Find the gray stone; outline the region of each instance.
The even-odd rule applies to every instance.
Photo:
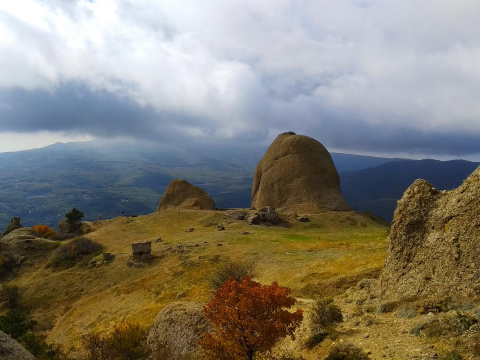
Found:
[[[152,257],[151,250],[151,242],[143,242],[141,243],[136,243],[132,244],[132,254],[131,258],[134,260],[144,260],[149,259]]]
[[[20,223],[20,218],[18,217],[13,217],[10,222],[10,223],[6,228],[3,235],[5,236],[6,235],[12,231],[23,227]]]
[[[5,360],[35,360],[35,357],[22,346],[15,340],[8,335],[0,331],[0,359]]]

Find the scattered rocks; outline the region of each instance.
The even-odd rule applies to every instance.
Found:
[[[222,225],[217,225],[217,229],[220,231],[224,231],[225,229],[226,228]]]
[[[160,243],[164,240],[160,237],[154,240],[156,241],[153,242],[157,243]]]
[[[185,232],[190,233],[194,231],[196,229],[192,228],[187,228],[185,231]]]
[[[306,216],[299,216],[298,218],[297,216],[297,221],[302,222],[308,222],[311,220]]]
[[[215,210],[215,205],[213,199],[202,189],[191,184],[184,180],[175,179],[171,181],[164,193],[159,203],[157,211],[164,209],[173,208],[191,209],[200,210]]]
[[[270,146],[258,164],[255,171],[252,189],[252,208],[261,208],[267,206],[273,206],[279,208],[291,208],[304,207],[314,210],[318,209],[341,210],[352,210],[341,194],[339,176],[329,152],[321,143],[310,137],[289,132],[280,134]]]

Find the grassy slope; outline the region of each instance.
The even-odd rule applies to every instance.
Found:
[[[135,218],[120,218],[94,223],[96,230],[87,236],[92,239],[103,244],[106,250],[118,255],[113,262],[88,269],[83,263],[75,268],[62,271],[54,271],[44,266],[37,270],[23,274],[15,281],[27,290],[25,296],[34,311],[35,317],[48,335],[48,340],[70,345],[78,342],[83,334],[94,329],[107,329],[122,319],[129,319],[148,326],[152,324],[157,313],[169,303],[177,300],[178,292],[184,292],[186,296],[181,300],[207,302],[213,290],[209,282],[212,272],[228,259],[246,262],[252,265],[256,280],[265,283],[277,282],[281,285],[291,287],[295,296],[307,301],[328,293],[333,294],[344,289],[363,277],[379,270],[384,261],[388,228],[360,214],[335,212],[310,215],[311,223],[298,223],[291,214],[281,214],[284,219],[290,218],[291,227],[274,227],[250,226],[245,222],[227,219],[222,211],[181,211],[163,211]],[[132,243],[153,240],[162,236],[162,242],[152,244],[153,253],[159,257],[151,265],[139,268],[126,267]],[[215,224],[224,224],[226,231],[218,231]],[[185,229],[194,227],[194,232],[186,233]],[[251,234],[244,235],[245,230]]]

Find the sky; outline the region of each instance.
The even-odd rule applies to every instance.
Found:
[[[195,143],[258,144],[271,142],[280,132],[291,131],[316,138],[331,151],[376,155],[445,158],[465,158],[480,161],[480,2],[475,0],[206,0],[17,0],[0,2],[0,152],[39,147],[59,141],[123,138],[176,144]]]

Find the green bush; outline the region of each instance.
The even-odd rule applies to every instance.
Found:
[[[7,254],[1,253],[0,254],[0,278],[2,278],[12,273],[16,265],[16,262],[13,256]]]
[[[102,245],[92,241],[86,238],[79,238],[68,243],[61,245],[56,251],[49,265],[55,268],[67,268],[75,266],[79,261],[85,258],[96,255],[100,254],[102,250]]]
[[[339,307],[333,304],[333,299],[328,298],[316,301],[312,309],[312,324],[323,328],[327,328],[335,324],[339,323],[343,321],[343,316],[341,311]]]
[[[351,343],[341,343],[334,346],[330,351],[325,360],[369,360],[369,356],[359,347]]]
[[[26,311],[21,309],[16,308],[8,310],[5,315],[0,316],[0,330],[17,340],[26,333],[33,330],[36,322],[31,319]]]
[[[455,351],[451,351],[446,354],[443,355],[438,359],[443,360],[463,360],[463,357]]]
[[[393,311],[398,307],[399,303],[397,302],[385,302],[387,303],[382,303],[377,309],[377,313],[389,313]]]
[[[453,336],[458,336],[462,334],[472,326],[479,321],[475,318],[462,312],[457,311],[454,316],[446,317],[440,320],[436,319],[430,321],[414,328],[409,333],[413,335],[418,335],[423,334],[428,337]]]
[[[103,335],[96,333],[85,335],[82,340],[85,353],[86,353],[85,360],[142,360],[147,358],[152,355],[151,351],[146,344],[147,331],[139,325],[126,322],[122,322],[116,325],[111,334]]]
[[[409,306],[405,305],[404,305],[400,307],[397,312],[397,317],[402,318],[406,318],[410,319],[413,318],[417,316],[417,313],[415,309]]]
[[[0,290],[0,302],[6,303],[5,304],[8,309],[12,309],[19,308],[22,295],[22,292],[19,286],[15,285],[12,285],[4,284]]]
[[[77,233],[80,231],[81,227],[81,220],[84,216],[84,213],[79,210],[75,208],[71,208],[73,209],[65,215],[65,217],[69,225],[70,230],[69,232],[73,233]]]

